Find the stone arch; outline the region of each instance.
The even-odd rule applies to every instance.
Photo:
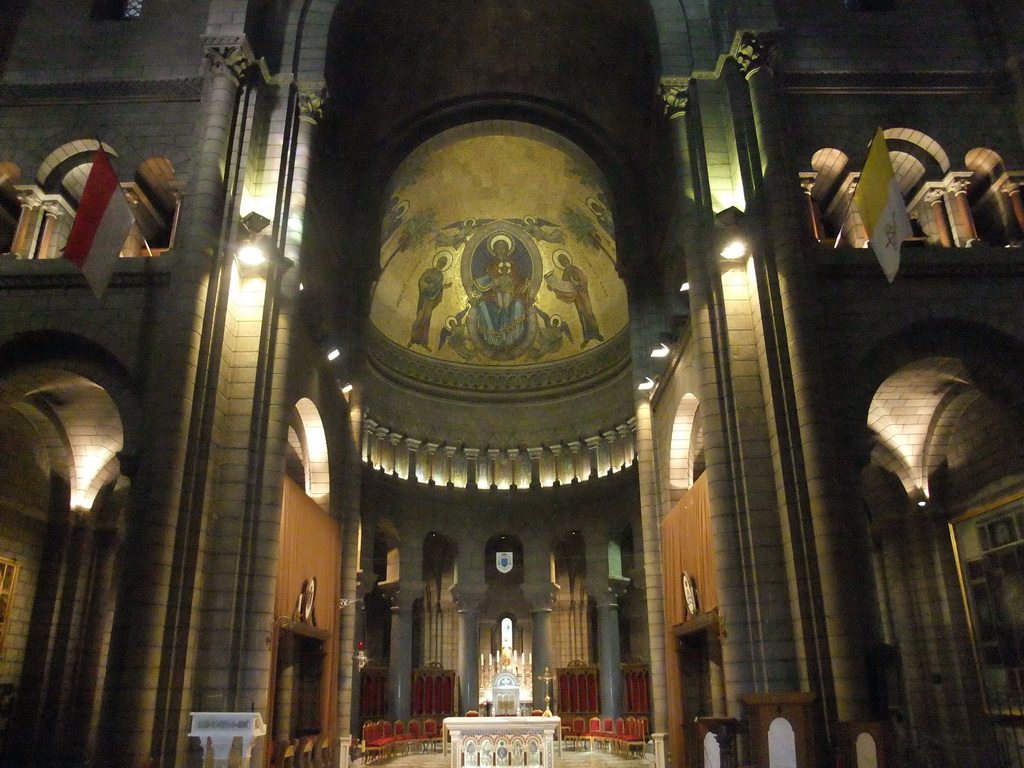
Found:
[[[878,341],[857,363],[856,369],[859,373],[847,405],[851,423],[864,423],[877,390],[891,374],[918,359],[932,357],[954,358],[962,362],[973,383],[1007,408],[1007,416],[1017,423],[1024,419],[1024,342],[992,326],[965,320],[945,319],[913,324]]]
[[[122,444],[118,451],[123,475],[133,475],[141,444],[143,427],[140,406],[134,391],[134,382],[120,361],[106,349],[87,338],[62,332],[45,331],[25,333],[0,343],[0,380],[8,380],[16,376],[38,377],[40,371],[50,371],[61,377],[75,378],[101,390],[110,399],[112,412],[119,419]]]
[[[330,471],[329,452],[325,427],[316,405],[308,398],[301,398],[294,406],[289,432],[289,443],[302,465],[305,492],[322,506],[327,507],[330,491]]]
[[[890,151],[901,151],[914,156],[924,165],[929,164],[929,160],[935,163],[943,175],[950,170],[951,164],[948,155],[938,142],[926,134],[916,129],[900,127],[895,127],[882,130]]]
[[[76,203],[79,199],[90,169],[93,156],[101,145],[105,153],[117,159],[118,154],[110,145],[93,139],[77,139],[62,145],[48,155],[39,166],[36,176],[36,182],[44,192],[55,193],[63,191]]]
[[[670,487],[672,492],[683,491],[691,485],[694,479],[693,464],[693,445],[700,429],[696,418],[699,402],[694,394],[686,393],[677,407],[673,425],[670,453],[669,472]]]

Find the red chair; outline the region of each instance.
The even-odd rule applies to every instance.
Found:
[[[423,743],[430,745],[432,750],[434,744],[440,744],[441,737],[437,721],[431,718],[424,721],[423,728]]]
[[[408,722],[406,737],[406,743],[407,747],[420,749],[422,746],[422,739],[421,726],[418,720],[413,719]]]
[[[586,734],[586,739],[588,740],[590,747],[590,751],[594,751],[595,747],[595,742],[599,744],[603,737],[601,726],[601,719],[596,716],[590,718],[589,723],[589,728]]]

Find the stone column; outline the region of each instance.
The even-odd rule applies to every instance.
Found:
[[[455,462],[455,455],[458,450],[456,446],[446,445],[444,448],[444,460],[443,483],[446,487],[454,484],[455,470],[454,464]]]
[[[925,202],[930,207],[936,226],[939,237],[940,243],[943,247],[952,247],[954,243],[949,221],[945,207],[944,196],[942,192],[938,190],[933,190],[925,195]]]
[[[969,183],[969,179],[957,179],[950,183],[950,191],[952,195],[957,216],[957,229],[961,245],[970,246],[979,240],[967,194]]]
[[[241,144],[236,132],[240,86],[253,59],[243,38],[207,40],[203,92],[188,192],[171,264],[173,289],[149,357],[145,360],[148,396],[166,407],[154,410],[135,483],[124,547],[134,555],[127,559],[119,581],[118,610],[111,633],[99,755],[127,764],[173,766],[184,751],[187,713],[194,703],[189,685],[171,685],[170,676],[186,670],[194,660],[195,647],[180,640],[192,633],[198,613],[197,577],[204,555],[205,515],[209,508],[209,457],[216,412],[231,259],[221,246],[221,234],[230,230],[229,217],[237,190],[236,164]]]
[[[531,607],[532,625],[532,688],[534,709],[543,709],[544,698],[548,693],[548,681],[541,679],[545,672],[552,664],[551,654],[552,642],[551,618],[553,609],[559,590],[558,585],[548,582],[539,582],[523,586],[524,594]]]
[[[734,54],[746,75],[764,182],[758,196],[760,213],[753,262],[762,333],[755,339],[761,346],[762,388],[768,419],[776,501],[782,537],[779,550],[755,540],[752,554],[773,569],[780,550],[784,555],[789,596],[767,586],[773,580],[760,573],[754,585],[763,596],[758,622],[761,628],[764,678],[768,692],[802,687],[814,691],[828,741],[832,741],[835,721],[865,717],[864,651],[863,644],[869,564],[858,562],[850,548],[849,526],[855,517],[854,502],[840,477],[843,460],[831,413],[824,401],[827,382],[806,329],[817,325],[824,311],[800,244],[792,202],[794,177],[788,160],[773,70],[778,54],[777,42],[771,33],[744,33]],[[798,678],[794,679],[791,644],[795,639]],[[779,628],[792,615],[792,634]]]
[[[601,708],[602,716],[616,718],[622,715],[622,680],[618,614],[618,598],[614,590],[606,586],[588,590],[588,594],[597,609]]]
[[[38,198],[32,193],[22,201],[18,223],[11,246],[11,253],[19,258],[27,259],[32,257],[31,246],[38,217]]]
[[[392,595],[391,620],[391,636],[389,666],[389,706],[391,719],[407,721],[410,717],[411,705],[412,663],[412,611],[414,600],[423,594],[423,582],[409,581],[403,580]]]
[[[479,608],[486,590],[482,587],[464,587],[457,584],[450,588],[458,610],[459,636],[459,650],[458,654],[459,672],[460,715],[472,710],[479,710]]]
[[[466,488],[475,488],[479,487],[478,475],[479,473],[479,465],[478,458],[480,453],[480,449],[474,448],[464,448],[463,452],[466,458],[467,464]]]
[[[806,199],[808,222],[808,226],[810,233],[815,240],[819,242],[824,242],[826,238],[824,228],[818,203],[811,193],[816,180],[816,174],[813,176],[805,177],[801,178],[801,186],[805,194]]]
[[[541,486],[542,482],[541,475],[543,448],[539,447],[528,447],[527,450],[530,462],[530,487],[537,488]]]
[[[1024,187],[1024,183],[1016,182],[1005,185],[1004,190],[1010,202],[1019,235],[1024,239],[1024,199],[1022,199],[1022,187]]]
[[[561,444],[554,444],[548,447],[552,455],[553,467],[553,471],[554,477],[552,482],[556,485],[560,485],[563,481],[562,458],[561,456],[562,448]]]

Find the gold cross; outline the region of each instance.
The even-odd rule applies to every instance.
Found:
[[[552,713],[550,709],[550,684],[552,680],[556,679],[556,676],[551,674],[549,667],[545,667],[545,674],[538,676],[538,679],[545,681],[545,696],[544,698],[546,707],[543,716],[546,717],[553,717]]]

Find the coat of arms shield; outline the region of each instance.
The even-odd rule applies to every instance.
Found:
[[[496,552],[496,568],[501,573],[509,573],[513,567],[513,552]]]

